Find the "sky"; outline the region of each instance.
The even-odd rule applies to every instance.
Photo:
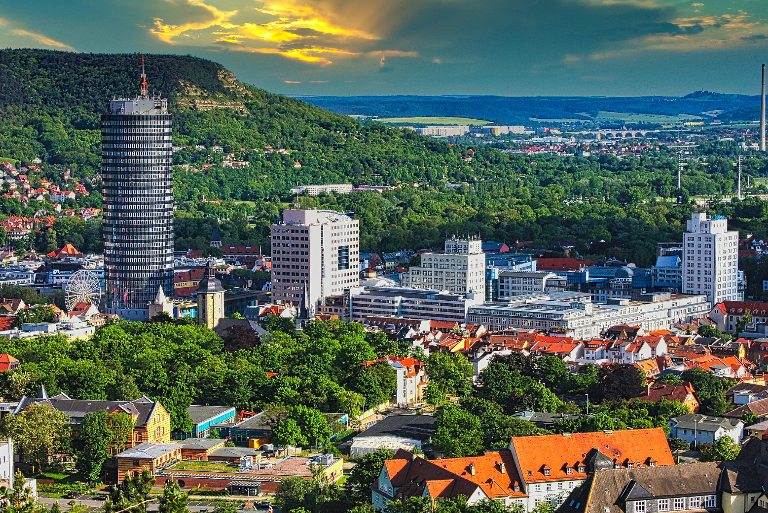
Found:
[[[1,0],[0,5],[0,48],[42,48],[80,52],[189,54],[222,63],[242,81],[272,92],[295,95],[493,95],[516,96],[555,95],[565,96],[682,95],[702,89],[725,93],[760,94],[760,65],[768,60],[768,0],[319,0]]]

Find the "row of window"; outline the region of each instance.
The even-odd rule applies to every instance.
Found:
[[[709,496],[678,497],[671,499],[657,499],[656,503],[657,507],[657,511],[661,512],[676,511],[682,511],[688,509],[700,509],[704,504],[704,508],[715,508],[717,504],[717,499],[715,495],[707,495]],[[646,513],[649,501],[634,501],[634,513]]]

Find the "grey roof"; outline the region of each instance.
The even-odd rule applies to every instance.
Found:
[[[213,329],[222,339],[233,326],[241,326],[254,331],[256,336],[260,336],[268,332],[262,328],[256,321],[247,319],[234,319],[224,318],[219,320],[219,324]]]
[[[188,407],[187,411],[191,419],[194,424],[200,424],[219,416],[230,411],[235,412],[235,408],[228,406],[216,406],[196,405],[192,405]]]
[[[153,414],[158,404],[145,397],[132,401],[111,401],[67,399],[61,395],[49,398],[34,398],[22,397],[13,413],[16,414],[26,409],[29,405],[38,403],[49,405],[70,417],[70,423],[80,424],[87,413],[99,411],[105,411],[110,412],[119,408],[128,414],[136,417],[136,426],[145,426]]]
[[[184,449],[197,450],[208,450],[224,443],[226,441],[221,439],[205,438],[189,438],[182,441],[178,444]]]
[[[353,441],[362,441],[366,438],[373,437],[386,437],[386,436],[423,441],[428,440],[435,431],[434,426],[435,418],[430,415],[393,415],[383,419],[361,433],[354,437]]]
[[[268,423],[267,412],[261,412],[253,416],[249,417],[238,423],[232,427],[251,429],[271,429]]]
[[[214,459],[218,457],[223,458],[231,458],[249,456],[258,456],[264,452],[253,448],[235,447],[222,447],[213,450],[208,455],[209,460]]]
[[[625,513],[625,500],[698,495],[716,495],[721,470],[718,462],[707,462],[668,466],[600,470],[591,475],[583,485],[576,488],[557,511],[561,513]]]
[[[678,428],[695,430],[709,432],[714,432],[721,428],[728,430],[732,429],[742,421],[736,418],[713,417],[700,414],[686,414],[670,419],[670,424],[674,424]]]
[[[153,459],[159,458],[177,449],[181,449],[181,444],[175,443],[157,443],[145,442],[117,454],[117,458]]]

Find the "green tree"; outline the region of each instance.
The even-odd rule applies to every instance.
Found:
[[[751,411],[747,411],[739,418],[743,422],[745,427],[750,426],[758,422],[759,418]]]
[[[373,453],[367,454],[360,459],[352,470],[346,484],[351,493],[359,503],[370,500],[370,488],[375,484],[382,469],[385,461],[394,458],[394,453],[388,449],[378,449]]]
[[[82,425],[77,436],[77,470],[89,481],[96,481],[100,479],[102,466],[109,456],[109,449],[113,439],[113,433],[109,424],[109,414],[105,411],[88,412],[84,417]]]
[[[431,382],[437,383],[446,394],[462,396],[468,395],[471,391],[471,378],[473,374],[473,369],[472,365],[466,357],[460,353],[442,353],[439,352],[430,354],[426,362],[427,372]]]
[[[701,444],[700,451],[702,455],[701,461],[728,461],[736,459],[741,449],[741,448],[730,436],[722,436],[712,444]]]
[[[318,447],[324,445],[332,434],[331,428],[326,417],[319,410],[300,405],[291,408],[289,418],[294,420],[302,435],[307,441],[307,443]]]
[[[279,445],[300,447],[308,444],[309,443],[306,436],[302,432],[297,422],[292,418],[288,417],[279,421],[273,430],[273,436],[275,440]]]
[[[159,504],[158,509],[159,513],[189,513],[189,509],[187,505],[188,501],[188,494],[181,491],[181,490],[177,482],[170,477],[165,483],[162,496],[159,499]]]
[[[124,451],[127,445],[132,439],[135,426],[135,423],[132,417],[126,413],[121,412],[117,412],[110,415],[107,420],[112,435],[112,439],[111,443],[117,453]]]
[[[104,503],[104,509],[105,513],[117,513],[121,512],[140,513],[146,513],[147,509],[148,497],[156,479],[146,467],[140,473],[126,472],[125,476],[122,483],[118,485],[111,485],[108,489],[108,495]]]
[[[0,500],[2,503],[0,506],[0,511],[11,513],[41,513],[46,511],[45,507],[37,503],[31,490],[26,484],[22,472],[18,471],[14,475],[12,488],[0,487]]]
[[[457,405],[448,404],[441,407],[435,415],[435,433],[432,438],[432,444],[435,449],[442,452],[446,458],[454,458],[479,455],[483,447],[482,441],[483,435],[481,423],[479,418]]]
[[[316,494],[318,486],[313,480],[308,480],[302,477],[291,477],[283,478],[277,488],[274,498],[274,503],[283,511],[289,512],[298,508],[303,507],[312,501],[312,495]]]
[[[32,403],[20,413],[9,418],[7,425],[8,435],[13,439],[16,451],[20,454],[23,460],[33,464],[39,469],[48,465],[53,455],[63,450],[68,442],[70,434],[69,417],[48,405]]]
[[[745,329],[745,327],[753,321],[753,317],[750,310],[746,310],[738,321],[736,327],[736,334],[742,333]]]

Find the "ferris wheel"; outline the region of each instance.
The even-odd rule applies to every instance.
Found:
[[[100,286],[99,279],[96,274],[88,270],[82,269],[73,274],[66,283],[65,290],[65,302],[67,311],[72,311],[77,303],[85,303],[92,304],[96,303],[101,291]]]

